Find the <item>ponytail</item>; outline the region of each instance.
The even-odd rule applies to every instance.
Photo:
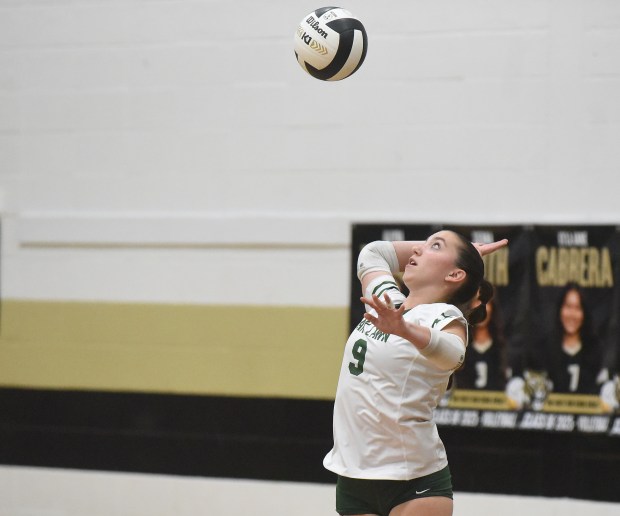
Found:
[[[494,290],[492,284],[484,278],[480,285],[477,298],[474,304],[478,301],[475,307],[469,311],[466,316],[469,324],[474,325],[483,321],[487,315],[486,304],[493,298]]]

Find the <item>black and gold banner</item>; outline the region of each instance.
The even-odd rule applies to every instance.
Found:
[[[475,242],[490,242],[507,238],[509,246],[484,258],[486,278],[495,286],[495,297],[488,307],[489,315],[486,321],[472,328],[464,367],[454,374],[453,386],[446,394],[436,414],[438,423],[442,426],[593,433],[618,437],[620,433],[620,381],[619,377],[620,307],[620,229],[615,226],[524,226],[424,224],[358,224],[353,227],[353,262],[362,246],[373,240],[423,240],[440,229],[453,229]],[[359,302],[359,285],[352,262],[351,327],[362,317],[363,308]]]

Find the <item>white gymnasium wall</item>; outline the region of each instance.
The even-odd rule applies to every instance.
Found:
[[[402,0],[388,4],[366,0],[351,0],[344,4],[365,22],[370,40],[367,60],[358,74],[340,83],[324,83],[306,76],[294,61],[292,39],[298,21],[317,4],[308,1],[272,0],[268,4],[246,0],[9,0],[0,2],[0,207],[3,217],[2,294],[5,298],[284,304],[344,306],[348,303],[349,224],[353,221],[526,222],[616,223],[620,218],[616,194],[620,178],[620,3],[615,0]],[[268,297],[260,291],[271,284]]]

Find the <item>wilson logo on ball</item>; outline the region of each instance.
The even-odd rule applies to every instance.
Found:
[[[294,37],[295,53],[299,65],[309,74],[318,79],[328,81],[335,81],[343,79],[355,73],[361,66],[366,56],[368,43],[366,30],[360,20],[355,17],[347,10],[337,7],[323,7],[310,13],[301,21]],[[320,44],[315,38],[320,37]]]
[[[313,16],[310,16],[306,21],[309,25],[312,28],[321,36],[325,38],[327,38],[327,32],[321,28],[319,22],[315,20]]]

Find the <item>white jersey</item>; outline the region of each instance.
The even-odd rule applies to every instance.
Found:
[[[324,459],[324,466],[335,474],[353,478],[397,480],[408,480],[431,474],[445,467],[448,463],[444,447],[433,420],[434,410],[444,394],[452,371],[440,370],[421,354],[413,344],[398,336],[383,333],[363,318],[350,336],[346,344],[335,401],[333,426],[334,446]],[[467,324],[462,312],[453,305],[437,303],[420,305],[404,313],[405,320],[432,328],[441,329],[455,320]],[[378,295],[384,287],[396,287],[392,280],[390,286],[385,276],[370,284],[366,293],[367,297],[373,289]],[[402,304],[405,296],[391,288],[388,293],[396,305]]]

